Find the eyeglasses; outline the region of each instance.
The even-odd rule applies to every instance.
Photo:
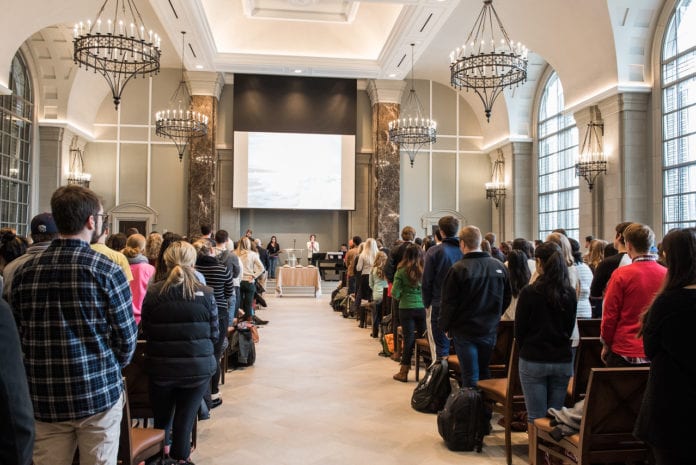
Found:
[[[102,218],[103,225],[108,223],[109,215],[107,214],[97,214],[94,216],[98,216]]]

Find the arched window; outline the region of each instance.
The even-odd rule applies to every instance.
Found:
[[[663,223],[664,233],[675,227],[696,227],[696,27],[696,3],[689,0],[680,0],[666,30],[662,51],[661,70],[662,93],[663,193]]]
[[[553,72],[546,82],[540,102],[538,117],[538,210],[539,236],[542,240],[556,228],[564,228],[569,236],[578,239],[579,235],[579,188],[578,179],[575,175],[574,166],[576,162],[578,146],[578,132],[572,115],[564,115],[564,102],[563,89],[557,74]]]
[[[28,235],[31,165],[31,142],[33,114],[33,93],[27,68],[22,58],[18,52],[12,62],[9,84],[12,94],[0,97],[0,227],[9,227],[15,229],[19,235]]]

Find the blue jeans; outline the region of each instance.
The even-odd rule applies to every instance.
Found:
[[[382,300],[378,301],[373,301],[374,306],[372,313],[372,335],[376,337],[379,336],[380,324],[382,320],[383,316],[382,309]]]
[[[275,279],[276,275],[276,269],[279,260],[278,257],[269,257],[269,261],[268,278],[273,279]]]
[[[490,370],[489,366],[491,357],[496,341],[496,332],[489,335],[473,337],[454,336],[453,341],[456,353],[460,363],[462,379],[462,387],[476,387],[479,380],[482,380],[491,378]]]
[[[564,405],[569,380],[573,373],[573,362],[534,362],[519,358],[519,370],[520,380],[525,400],[529,423],[535,419],[545,417],[549,408],[561,409]]]
[[[414,349],[416,336],[414,332],[417,332],[419,337],[426,331],[425,308],[413,308],[403,309],[399,308],[399,318],[403,333],[403,350],[401,360],[402,365],[410,365],[412,356]]]
[[[436,356],[439,358],[446,358],[450,353],[450,341],[445,332],[439,328],[438,323],[440,310],[440,306],[432,305],[431,310],[431,324],[432,334],[436,347]]]
[[[208,387],[208,380],[202,380],[199,384],[180,386],[168,384],[158,385],[150,379],[150,398],[154,416],[155,428],[166,429],[165,443],[168,443],[171,436],[170,458],[181,460],[188,459],[190,455],[191,437],[193,425],[204,394]],[[167,429],[171,423],[171,432]]]

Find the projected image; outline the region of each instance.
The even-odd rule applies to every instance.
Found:
[[[247,204],[251,208],[324,209],[341,209],[342,154],[341,135],[265,133],[249,133],[248,144],[248,189]]]

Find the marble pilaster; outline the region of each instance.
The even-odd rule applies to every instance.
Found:
[[[215,222],[217,211],[217,198],[216,194],[217,176],[217,158],[215,148],[215,139],[217,122],[218,102],[217,97],[204,95],[193,95],[190,109],[209,116],[208,133],[202,137],[194,138],[190,141],[189,154],[188,205],[188,236],[200,233],[200,225],[205,224],[210,225],[216,228]]]
[[[388,132],[388,123],[399,117],[401,95],[406,83],[402,81],[370,81],[367,88],[372,104],[372,121],[374,154],[373,173],[373,202],[371,226],[371,236],[382,238],[386,247],[391,247],[400,236],[400,154],[397,145],[389,143]]]

